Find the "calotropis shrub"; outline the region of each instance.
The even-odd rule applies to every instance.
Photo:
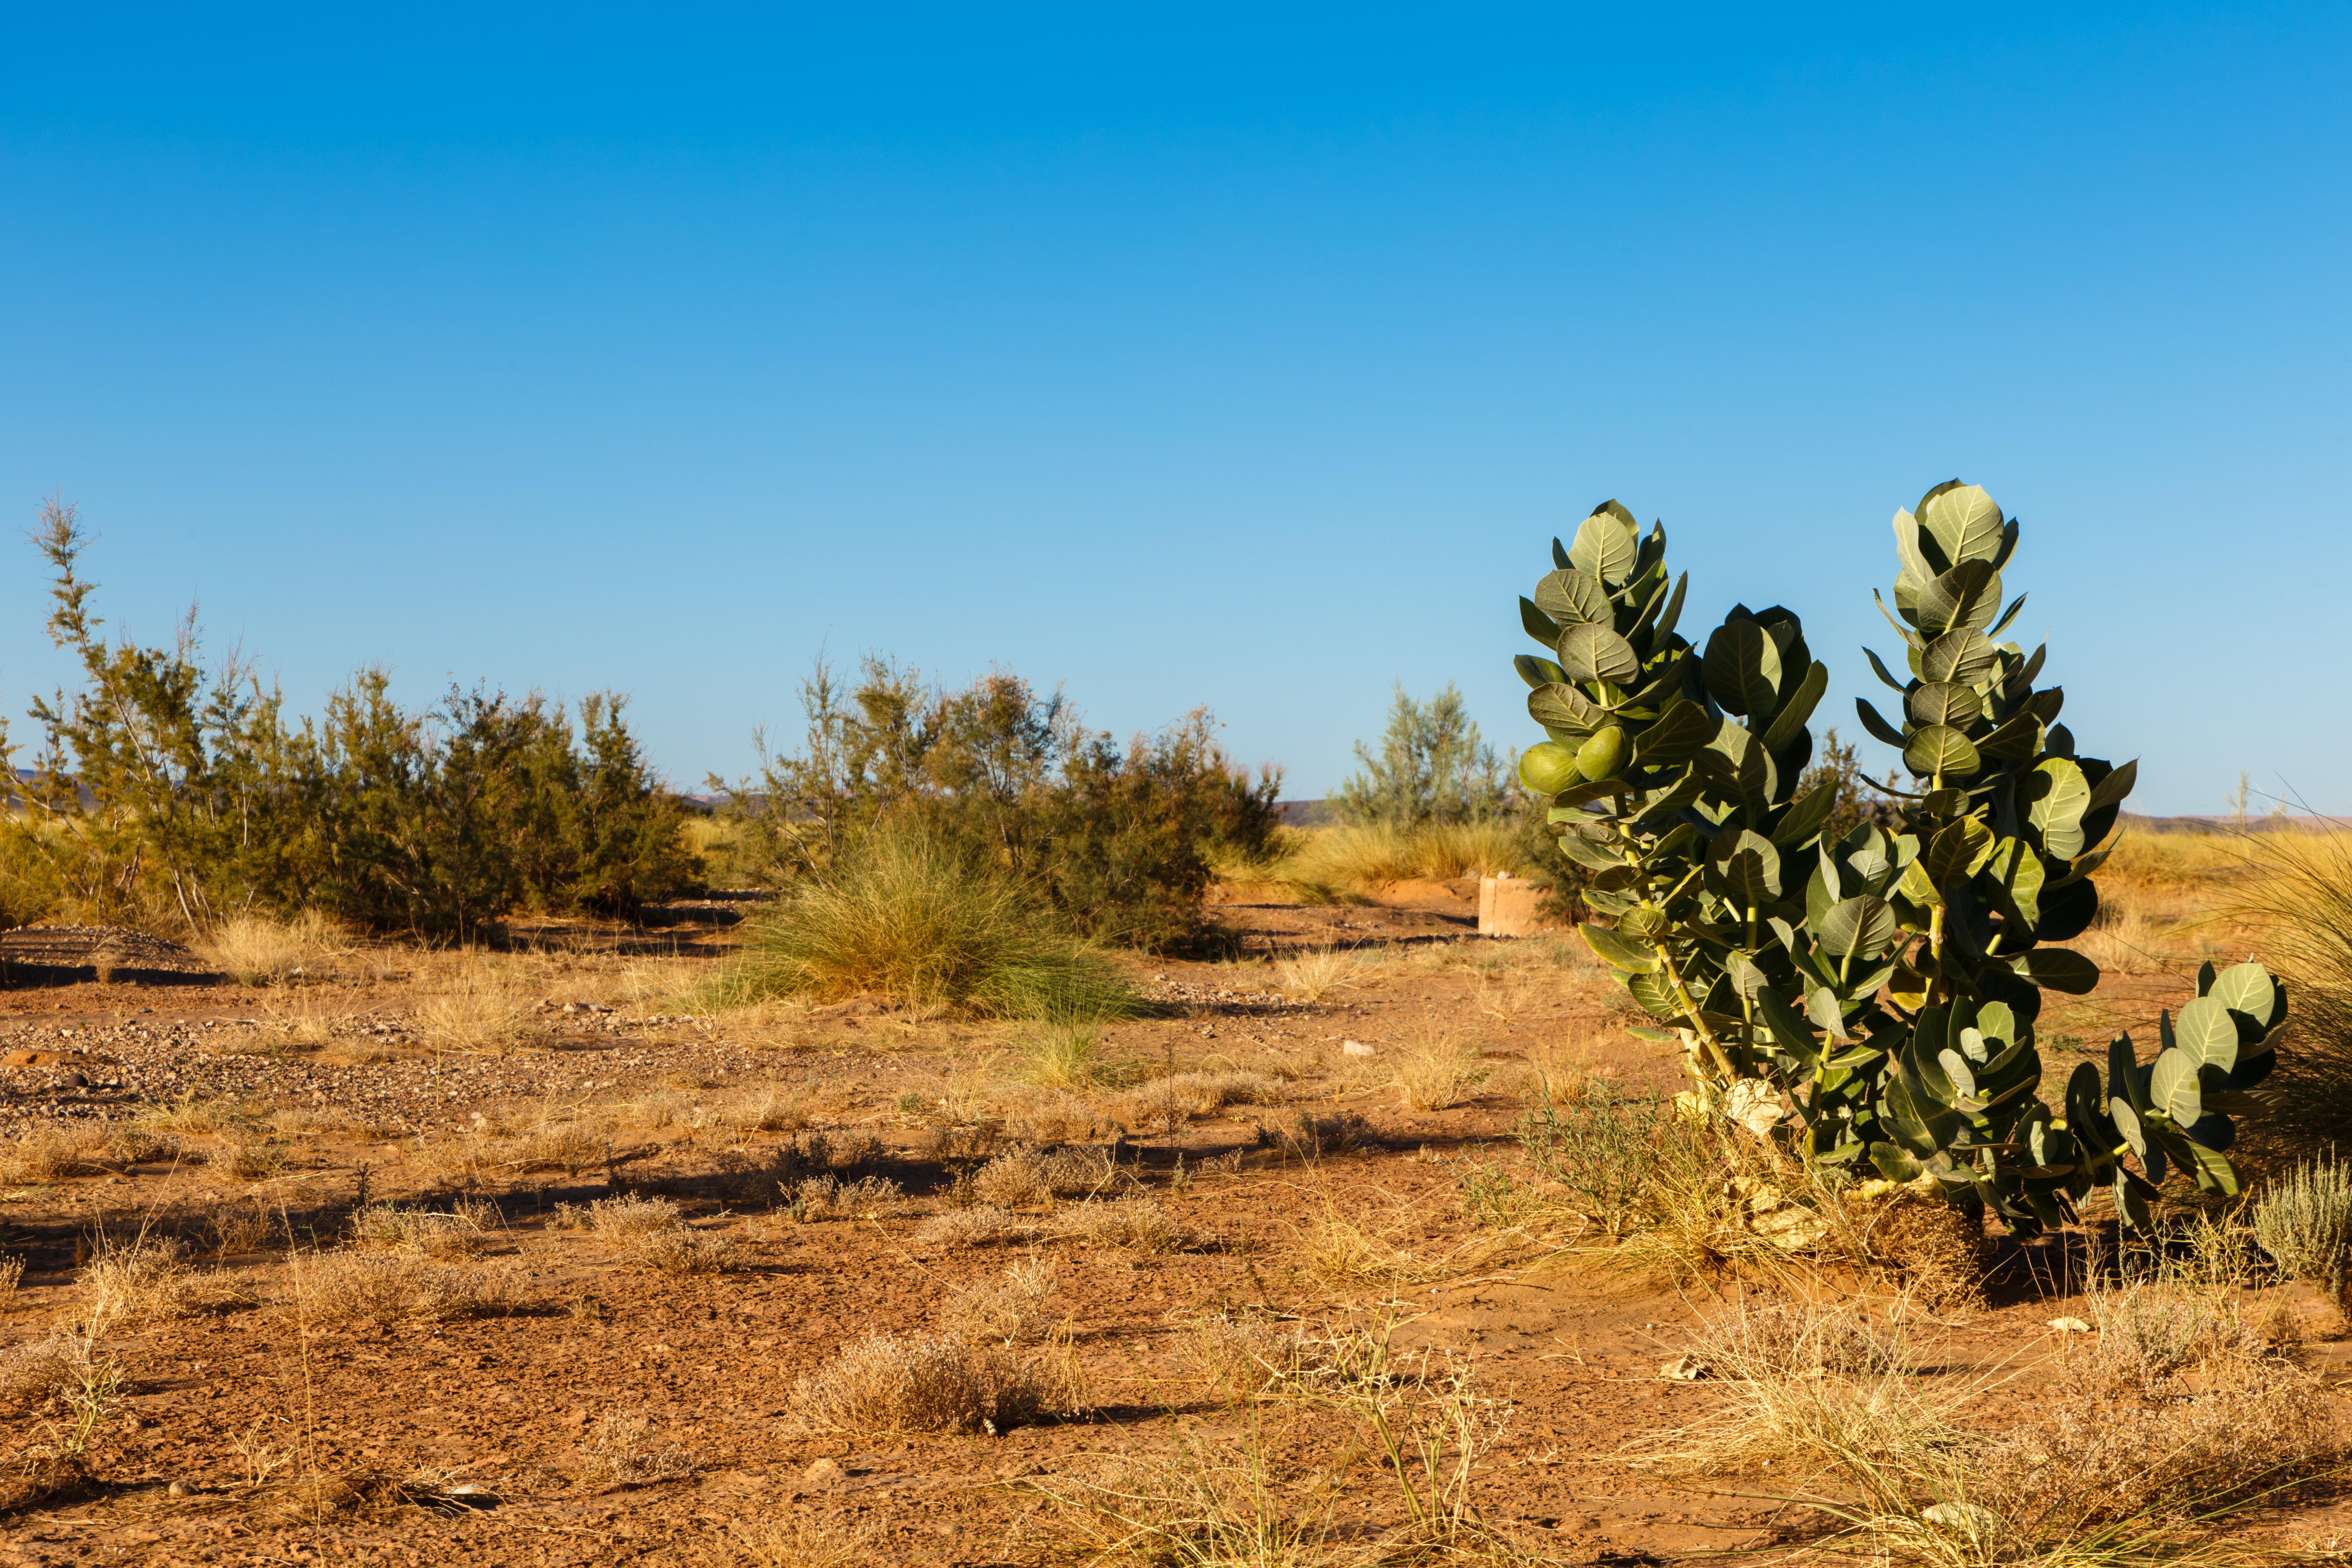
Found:
[[[1672,634],[1683,584],[1666,590],[1662,529],[1643,539],[1615,502],[1595,510],[1520,613],[1553,658],[1517,661],[1548,737],[1522,761],[1522,781],[1550,795],[1562,850],[1592,870],[1585,937],[1646,1010],[1673,1028],[1700,1084],[1719,1092],[1743,1078],[1769,1083],[1785,1104],[1776,1135],[1829,1175],[1934,1176],[1957,1203],[1989,1205],[2022,1231],[2063,1222],[2099,1184],[2136,1224],[2174,1167],[2209,1192],[2235,1192],[2231,1118],[2272,1063],[2267,1039],[2285,1014],[2284,993],[2258,964],[2200,973],[2198,998],[2161,1023],[2158,1055],[2141,1064],[2127,1035],[2112,1043],[2106,1075],[2083,1063],[2054,1102],[2044,1099],[2033,1030],[2044,989],[2087,993],[2099,971],[2063,943],[2096,917],[2095,869],[2135,770],[2081,756],[2058,716],[2063,694],[2032,685],[2047,653],[1997,641],[2023,602],[2000,603],[2019,530],[1979,488],[1940,485],[1895,521],[1900,561],[1890,622],[1904,638],[1907,680],[1870,655],[1880,679],[1903,696],[1899,725],[1862,703],[1861,718],[1925,787],[1904,795],[1895,830],[1864,821],[1833,843],[1822,838],[1835,788],[1793,792],[1811,745],[1804,725],[1827,681],[1790,612],[1734,610],[1700,653]]]

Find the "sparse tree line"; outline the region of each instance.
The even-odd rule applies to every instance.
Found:
[[[696,806],[663,785],[627,724],[625,698],[593,693],[574,705],[457,687],[424,712],[395,703],[383,669],[362,669],[313,717],[294,720],[246,661],[204,665],[193,614],[168,647],[106,637],[81,562],[91,537],[68,504],[50,502],[33,538],[52,571],[47,632],[79,664],[81,686],[33,701],[37,742],[21,780],[0,729],[13,795],[0,820],[0,926],[55,918],[202,932],[236,913],[316,909],[364,928],[466,941],[515,910],[625,917],[698,886],[718,858],[731,878],[773,886],[824,873],[874,834],[920,836],[966,873],[1009,878],[1080,935],[1154,948],[1199,934],[1212,847],[1261,849],[1276,829],[1278,772],[1250,777],[1224,755],[1205,710],[1123,748],[1082,724],[1067,701],[1002,673],[949,693],[882,659],[867,659],[854,688],[823,667],[805,687],[809,730],[802,755],[764,755],[760,775],[726,788],[718,823],[698,826]]]

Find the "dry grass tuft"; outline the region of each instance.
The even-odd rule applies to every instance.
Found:
[[[879,1218],[897,1213],[907,1204],[906,1193],[897,1182],[872,1176],[846,1182],[830,1174],[807,1178],[789,1187],[790,1206],[795,1217],[804,1221]]]
[[[997,1432],[1035,1418],[1045,1405],[1045,1392],[1035,1365],[999,1349],[954,1339],[875,1334],[847,1346],[815,1373],[799,1380],[793,1396],[793,1415],[806,1429],[852,1434]]]
[[[1089,1200],[1053,1216],[1052,1235],[1085,1245],[1152,1253],[1173,1251],[1185,1243],[1183,1229],[1160,1204],[1139,1194],[1110,1202]]]
[[[91,1364],[91,1341],[74,1333],[56,1333],[17,1345],[0,1357],[0,1407],[14,1411],[37,1409],[69,1391],[82,1386],[84,1373]]]
[[[2347,1254],[2352,1254],[2352,1168],[2332,1160],[2302,1163],[2273,1181],[2253,1210],[2252,1226],[2255,1240],[2285,1275],[2317,1282],[2340,1302],[2346,1296]]]
[[[1029,1239],[1039,1232],[1035,1224],[1020,1218],[1007,1209],[982,1205],[942,1212],[927,1220],[915,1233],[915,1245],[928,1248],[954,1248]]]
[[[677,1228],[685,1223],[682,1211],[674,1199],[618,1194],[595,1201],[588,1209],[590,1225],[598,1234],[617,1239],[625,1239]]]
[[[1096,1148],[1018,1148],[998,1154],[974,1174],[971,1193],[980,1203],[1008,1208],[1048,1205],[1055,1197],[1099,1193],[1117,1178],[1108,1149]]]
[[[377,1205],[353,1215],[351,1226],[354,1240],[362,1245],[394,1248],[425,1257],[447,1260],[472,1258],[485,1251],[503,1221],[497,1205],[485,1199],[460,1199],[447,1211]]]
[[[27,1133],[0,1158],[0,1179],[14,1184],[51,1181],[101,1173],[107,1168],[101,1162],[108,1152],[105,1129],[42,1129]]]
[[[652,1443],[652,1422],[646,1417],[633,1418],[609,1412],[592,1427],[583,1453],[581,1479],[593,1486],[629,1488],[683,1479],[692,1475],[698,1467],[691,1452],[678,1446],[658,1447]]]
[[[198,955],[247,987],[268,985],[301,976],[306,971],[347,951],[348,945],[332,921],[318,910],[307,910],[291,921],[281,922],[263,915],[247,913],[229,918],[194,945]]]
[[[703,1548],[700,1561],[713,1568],[858,1568],[879,1560],[871,1533],[800,1510],[780,1516],[726,1521],[723,1537]]]
[[[530,1014],[530,1004],[503,973],[489,965],[475,960],[461,967],[447,989],[420,1000],[413,1009],[412,1019],[425,1045],[436,1052],[510,1055],[520,1038]]]
[[[1318,1003],[1332,992],[1351,982],[1360,967],[1355,954],[1348,950],[1333,947],[1308,948],[1275,963],[1276,988],[1285,995],[1307,1004]]]
[[[414,1253],[368,1253],[338,1251],[313,1255],[294,1261],[294,1291],[280,1300],[281,1310],[325,1321],[364,1321],[386,1327],[413,1322],[439,1322],[495,1312],[510,1307],[520,1299],[520,1281],[512,1269],[493,1265],[447,1263]]]
[[[1174,1073],[1145,1083],[1117,1097],[1108,1106],[1109,1112],[1131,1131],[1150,1134],[1170,1134],[1187,1125],[1193,1116],[1212,1114],[1232,1104],[1280,1104],[1283,1098],[1282,1086],[1273,1079],[1255,1072],[1229,1070]]]
[[[1392,1080],[1405,1107],[1423,1111],[1443,1110],[1462,1102],[1470,1089],[1484,1080],[1487,1075],[1476,1047],[1448,1032],[1437,1032],[1408,1042],[1396,1053]]]
[[[1218,1397],[1229,1401],[1247,1400],[1286,1386],[1324,1363],[1319,1348],[1299,1325],[1221,1312],[1196,1321],[1186,1335],[1185,1351],[1196,1374]]]
[[[178,1240],[142,1235],[126,1241],[106,1243],[80,1272],[81,1316],[95,1338],[117,1327],[131,1327],[181,1316],[192,1309],[200,1285],[187,1268]]]
[[[618,1196],[596,1201],[588,1210],[589,1222],[597,1234],[614,1240],[628,1259],[653,1271],[678,1276],[698,1276],[730,1271],[743,1265],[734,1243],[723,1236],[696,1230],[688,1225],[677,1205],[670,1199],[635,1196]]]
[[[1000,1279],[977,1281],[960,1288],[942,1300],[937,1312],[941,1329],[951,1337],[971,1343],[997,1343],[1010,1346],[1041,1338],[1052,1321],[1044,1309],[1057,1279],[1052,1261],[1032,1258],[1011,1265]]]

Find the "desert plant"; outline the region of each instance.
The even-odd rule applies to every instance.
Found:
[[[1899,729],[1861,702],[1864,727],[1898,747],[1924,791],[1904,798],[1902,833],[1862,823],[1833,845],[1822,836],[1839,795],[1834,780],[1795,794],[1811,743],[1805,724],[1827,683],[1790,612],[1735,609],[1699,653],[1674,634],[1683,584],[1666,580],[1663,529],[1641,538],[1631,516],[1612,501],[1589,517],[1521,616],[1558,659],[1520,658],[1532,713],[1552,736],[1523,759],[1522,780],[1551,796],[1563,849],[1593,868],[1586,938],[1645,1009],[1675,1030],[1693,1076],[1713,1095],[1756,1079],[1782,1101],[1772,1133],[1811,1162],[1843,1172],[1863,1161],[1894,1182],[1933,1173],[1956,1203],[1990,1207],[2021,1231],[2059,1224],[2101,1182],[2135,1225],[2174,1165],[2209,1192],[2235,1192],[2230,1117],[2272,1063],[2266,1037],[2284,1014],[2284,994],[2257,964],[2204,972],[2177,1029],[2167,1016],[2157,1059],[2140,1064],[2126,1036],[2113,1043],[2106,1077],[2082,1064],[2056,1109],[2035,1096],[2042,1071],[2032,1036],[2042,989],[2091,990],[2097,966],[2055,943],[2084,931],[2099,907],[2091,875],[2137,769],[2078,756],[2055,690],[2032,688],[2045,656],[1993,641],[2023,603],[2002,605],[2001,573],[2019,534],[1983,490],[1953,481],[1895,519],[1900,564],[1889,621],[1904,637],[1912,679],[1898,681],[1873,653],[1873,668],[1906,700]]]
[[[809,1429],[866,1435],[909,1432],[997,1432],[1034,1418],[1044,1404],[1044,1394],[1033,1365],[1000,1349],[953,1339],[878,1333],[849,1344],[815,1373],[798,1381],[791,1402],[795,1417]]]
[[[2339,1302],[2346,1298],[2347,1254],[2352,1254],[2352,1169],[2335,1160],[2305,1163],[2273,1179],[2253,1208],[2252,1225],[2255,1240],[2286,1275],[2318,1282]]]
[[[478,961],[466,963],[448,988],[418,1000],[411,1016],[425,1045],[436,1052],[510,1055],[530,1015],[528,1005],[504,974]]]
[[[1665,1103],[1653,1096],[1623,1096],[1596,1081],[1586,1094],[1563,1105],[1547,1097],[1520,1117],[1515,1131],[1530,1161],[1549,1178],[1568,1189],[1580,1211],[1608,1235],[1621,1235],[1641,1212],[1672,1142],[1690,1138],[1688,1128],[1673,1118]]]
[[[2236,896],[2224,912],[2262,931],[2265,948],[2295,992],[2296,1018],[2290,1048],[2280,1051],[2278,1071],[2261,1089],[2264,1114],[2248,1126],[2258,1155],[2285,1160],[2311,1157],[2336,1147],[2352,1147],[2352,833],[2289,830],[2250,833],[2228,841]]]
[[[1049,1260],[1032,1258],[1010,1265],[1000,1279],[975,1281],[946,1295],[940,1301],[937,1315],[943,1330],[955,1338],[975,1343],[992,1342],[1010,1346],[1041,1337],[1049,1322],[1044,1307],[1055,1284],[1055,1269]]]
[[[1201,709],[1155,736],[1137,736],[1123,751],[1105,733],[1087,730],[1062,694],[1043,695],[1019,677],[999,671],[953,693],[927,685],[919,672],[869,658],[853,687],[823,663],[801,688],[807,737],[798,755],[763,754],[760,779],[726,786],[730,823],[741,853],[772,886],[831,874],[835,861],[882,828],[934,843],[952,859],[982,862],[1063,927],[1091,939],[1157,950],[1206,934],[1204,902],[1212,858],[1262,858],[1276,829],[1279,772],[1263,769],[1255,783],[1216,744],[1214,721]]]
[[[1139,1005],[1129,987],[1041,911],[1018,884],[929,839],[881,830],[842,852],[823,872],[792,883],[772,907],[746,924],[744,958],[715,985],[712,1000],[729,1003],[772,995],[801,995],[825,1002],[872,992],[912,1006],[1017,1018],[1126,1016]]]
[[[519,1292],[512,1270],[489,1265],[446,1262],[414,1253],[329,1252],[294,1260],[295,1290],[280,1304],[288,1312],[318,1321],[365,1321],[386,1326],[408,1322],[437,1322],[495,1312],[512,1304]]]
[[[1398,685],[1378,754],[1359,741],[1353,749],[1360,771],[1344,779],[1328,804],[1342,824],[1409,829],[1421,825],[1481,821],[1513,815],[1517,804],[1506,763],[1492,747],[1485,744],[1458,689],[1449,682],[1425,702],[1414,700]]]
[[[1392,1080],[1405,1107],[1421,1110],[1443,1110],[1459,1103],[1466,1091],[1487,1077],[1477,1047],[1441,1029],[1407,1041],[1395,1054]]]

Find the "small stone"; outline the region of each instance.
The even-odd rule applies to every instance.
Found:
[[[1342,1041],[1341,1049],[1344,1055],[1358,1058],[1369,1058],[1377,1054],[1376,1048],[1370,1045],[1355,1039],[1346,1039]]]
[[[2093,1325],[2078,1318],[2060,1317],[2048,1321],[2046,1326],[2058,1331],[2069,1333],[2088,1333],[2094,1331]]]
[[[186,1480],[174,1479],[168,1486],[167,1494],[173,1499],[183,1499],[194,1495],[198,1489]]]
[[[803,1477],[804,1484],[811,1487],[828,1488],[838,1486],[846,1480],[847,1473],[836,1460],[828,1458],[816,1460],[807,1468]]]

